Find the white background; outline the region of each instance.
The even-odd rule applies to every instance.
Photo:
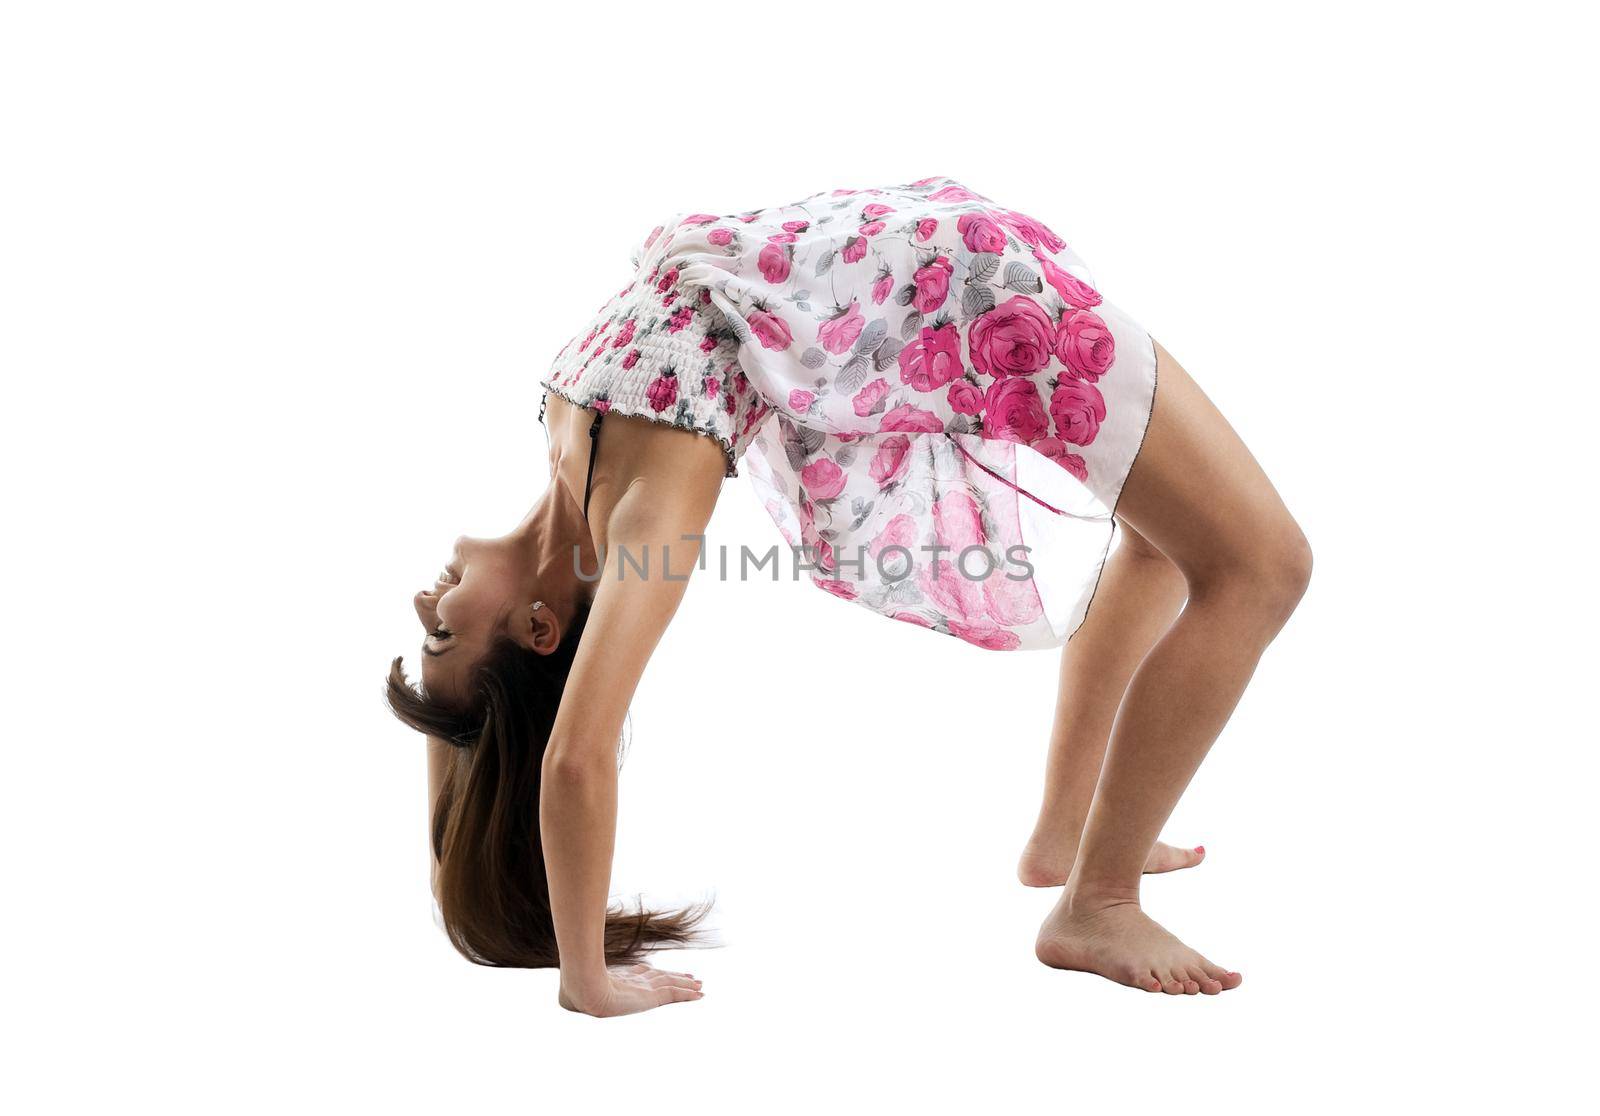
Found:
[[[173,1111],[1163,1111],[1506,1105],[1570,1111],[1594,1037],[1593,459],[1595,254],[1592,41],[1554,5],[701,4],[639,7],[376,3],[8,4],[0,28],[0,368],[4,375],[6,707],[4,1087],[16,1112],[125,1110],[146,1097]],[[706,978],[705,1000],[614,1022],[560,1012],[553,973],[479,970],[456,957],[432,922],[425,875],[423,746],[379,702],[387,660],[419,643],[408,597],[439,567],[453,536],[508,528],[544,485],[535,377],[588,314],[628,277],[627,250],[664,210],[730,211],[944,173],[1055,226],[1091,264],[1103,290],[1173,350],[1243,433],[1305,528],[1318,558],[1313,586],[1167,830],[1212,852],[1200,870],[1147,882],[1148,909],[1247,982],[1225,997],[1173,1000],[1039,967],[1030,944],[1053,893],[1022,889],[1011,874],[1038,799],[1056,658],[971,650],[796,585],[695,583],[636,698],[614,886],[665,900],[716,892],[724,949],[671,957]],[[711,539],[764,547],[778,538],[742,480],[728,484]]]

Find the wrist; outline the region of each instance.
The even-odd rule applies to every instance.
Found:
[[[609,990],[610,978],[604,965],[592,966],[563,965],[560,970],[560,996],[580,1009],[593,1004],[602,999]]]

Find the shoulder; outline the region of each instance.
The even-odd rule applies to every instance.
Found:
[[[703,528],[712,513],[725,473],[725,453],[714,439],[652,420],[613,413],[605,419],[593,491],[593,506],[609,540],[655,541]]]

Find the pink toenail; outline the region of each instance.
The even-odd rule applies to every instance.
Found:
[[[1196,853],[1203,854],[1205,853],[1205,848],[1202,844],[1202,846],[1197,846],[1193,849]]]

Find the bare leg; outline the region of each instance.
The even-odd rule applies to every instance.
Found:
[[[1117,513],[1176,564],[1189,586],[1189,604],[1136,670],[1120,708],[1074,866],[1061,898],[1041,928],[1036,952],[1047,965],[1093,972],[1150,991],[1215,993],[1238,985],[1241,976],[1202,957],[1145,915],[1138,904],[1142,868],[1165,821],[1242,694],[1264,649],[1292,613],[1310,577],[1310,548],[1265,475],[1228,423],[1168,353],[1158,347],[1159,379],[1155,411],[1138,461],[1124,489]]]
[[[1178,614],[1187,594],[1187,583],[1175,565],[1132,528],[1123,523],[1120,542],[1105,565],[1086,619],[1062,651],[1057,705],[1047,765],[1043,803],[1033,832],[1018,864],[1018,879],[1030,886],[1059,886],[1066,882],[1075,859],[1115,717],[1136,668]],[[1163,872],[1196,865],[1203,857],[1203,849],[1176,848],[1157,841],[1144,866],[1144,872]]]

